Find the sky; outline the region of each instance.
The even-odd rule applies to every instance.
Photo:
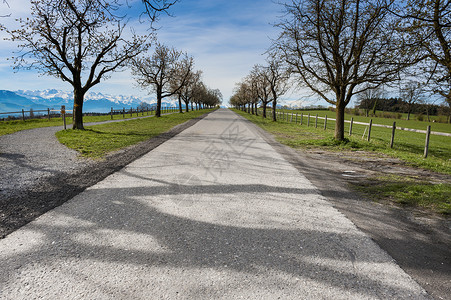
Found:
[[[280,5],[271,0],[182,0],[170,9],[172,16],[162,15],[155,27],[158,27],[157,36],[159,42],[185,52],[194,57],[196,70],[203,70],[203,80],[211,88],[220,89],[224,97],[223,103],[227,103],[235,88],[235,84],[248,75],[254,64],[265,64],[265,52],[271,44],[271,39],[277,37],[278,31],[273,25],[282,14]],[[12,68],[12,61],[6,58],[14,56],[18,49],[14,43],[3,40],[7,33],[0,32],[0,89],[15,90],[32,90],[57,89],[65,91],[71,91],[71,85],[56,78],[41,75],[35,70],[22,70],[15,72]],[[93,87],[90,91],[116,95],[131,95],[141,97],[147,96],[149,92],[137,87],[129,71],[115,73],[107,80]],[[0,1],[0,15],[10,14],[9,18],[1,18],[0,22],[8,26],[17,26],[14,22],[14,18],[28,16],[30,3],[24,0],[8,0],[9,7]],[[149,25],[136,23],[134,25],[138,32]],[[286,98],[295,99],[298,95],[289,94]]]

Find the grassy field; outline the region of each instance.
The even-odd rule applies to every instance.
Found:
[[[334,113],[327,111],[304,111],[303,125],[300,125],[300,113],[298,113],[298,123],[290,122],[291,111],[287,122],[281,120],[277,122],[240,111],[234,110],[238,113],[274,135],[278,141],[294,148],[315,149],[319,148],[330,151],[356,151],[361,150],[374,152],[401,159],[408,165],[414,166],[445,174],[451,175],[451,137],[431,135],[429,154],[428,158],[423,158],[425,139],[425,134],[403,131],[397,131],[393,150],[389,148],[391,129],[385,128],[373,127],[370,142],[362,138],[366,126],[354,124],[352,137],[347,135],[347,141],[339,142],[334,139],[334,121],[327,121],[327,130],[324,130],[324,120],[318,120],[318,128],[315,128],[315,117],[310,118],[310,126],[307,127],[307,114],[323,116],[326,112],[329,118],[334,117]],[[416,180],[407,182],[398,178],[393,186],[389,186],[390,181],[375,179],[379,183],[366,187],[360,187],[370,194],[385,195],[384,198],[393,197],[395,203],[424,207],[440,213],[451,214],[451,197],[447,197],[451,190],[451,185],[443,184],[438,191],[436,186]],[[436,197],[439,203],[429,204],[421,199],[427,193],[435,189],[446,197]],[[410,128],[417,128],[423,126],[427,122],[407,121]],[[440,130],[444,132],[450,132],[451,125],[433,123],[433,125],[440,125]],[[394,121],[389,119],[373,119],[373,123],[387,124]],[[362,117],[355,121],[365,122],[370,119]],[[345,131],[349,131],[349,124],[345,124]],[[391,194],[383,194],[389,190]]]
[[[430,140],[429,154],[427,159],[423,158],[425,139],[425,134],[406,131],[397,130],[395,134],[395,140],[393,149],[389,148],[391,133],[391,128],[373,127],[371,133],[371,142],[366,142],[367,135],[363,135],[368,126],[353,124],[353,136],[346,135],[350,142],[345,143],[337,143],[333,138],[335,122],[330,120],[327,123],[327,130],[324,130],[324,120],[318,119],[317,129],[315,126],[315,115],[324,116],[325,113],[329,113],[328,118],[333,116],[333,112],[323,111],[312,111],[308,112],[303,112],[303,125],[299,124],[301,119],[300,112],[298,115],[298,125],[295,124],[295,116],[291,124],[291,111],[287,121],[280,120],[275,123],[269,120],[240,112],[263,128],[275,134],[281,142],[294,147],[328,147],[332,150],[338,150],[347,149],[351,151],[360,149],[380,152],[395,157],[399,158],[414,166],[421,167],[442,173],[451,174],[451,137],[443,136],[431,135]],[[451,124],[441,124],[433,123],[433,125],[440,125],[441,132],[451,132]],[[409,123],[409,128],[418,128],[424,122],[416,121],[405,121]],[[374,119],[373,123],[383,124],[384,119]],[[307,126],[307,116],[309,112],[311,116],[309,128]],[[354,121],[365,122],[370,120],[364,117]],[[350,124],[345,122],[345,132],[348,133]],[[386,125],[392,125],[393,120],[386,119]]]
[[[44,127],[63,126],[63,122],[62,118],[51,118],[50,120],[46,119],[31,119],[23,121],[21,120],[4,121],[0,121],[0,135],[10,134],[16,132],[36,128]],[[104,115],[102,116],[83,116],[83,123],[95,122],[99,122],[111,120],[111,115]],[[70,128],[72,123],[72,117],[67,117],[66,120],[67,128]],[[113,120],[120,120],[124,119],[122,114],[118,115],[113,115]],[[130,116],[130,114],[125,114],[125,119],[136,118],[136,113],[133,113],[133,117]],[[143,116],[147,116],[146,111]],[[143,114],[139,113],[140,118]],[[149,111],[149,116],[151,113]]]
[[[355,121],[360,122],[369,123],[370,119],[372,119],[374,124],[378,124],[392,126],[394,121],[396,122],[396,126],[400,127],[423,130],[426,130],[427,126],[430,125],[432,131],[442,132],[447,133],[451,133],[451,124],[445,123],[429,122],[423,121],[419,121],[415,119],[415,115],[411,114],[411,120],[406,120],[407,114],[402,114],[402,119],[399,119],[376,117],[356,116],[351,114],[345,114],[345,120],[351,120],[351,116]],[[301,113],[306,117],[310,113],[312,118],[316,116],[317,113],[319,117],[324,117],[326,114],[328,118],[335,118],[336,114],[334,112],[327,110],[298,111],[294,110],[280,110],[281,112],[288,113],[289,115],[298,113],[298,119]],[[333,128],[333,123],[331,123],[329,128]],[[437,116],[434,116],[431,120]],[[349,126],[349,123],[346,124]]]
[[[79,152],[82,156],[97,159],[103,157],[108,153],[140,142],[151,138],[167,131],[173,127],[184,122],[202,115],[212,110],[201,110],[182,114],[176,113],[163,116],[159,118],[145,118],[120,122],[95,125],[86,127],[86,130],[65,130],[57,132],[56,136],[61,143]]]

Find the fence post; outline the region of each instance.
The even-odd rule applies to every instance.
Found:
[[[50,108],[47,109],[48,113],[48,119],[50,122]]]
[[[392,133],[391,137],[390,148],[393,148],[394,142],[395,133],[396,127],[396,122],[393,122]]]
[[[370,119],[369,127],[368,131],[368,135],[367,140],[369,143],[371,134],[372,123],[372,119]]]
[[[324,128],[325,131],[327,128],[327,115],[325,115]]]
[[[424,153],[424,158],[427,158],[428,154],[429,143],[430,139],[431,127],[430,124],[427,128],[427,132],[426,137]]]
[[[130,117],[134,116],[133,115],[133,108],[130,108]]]
[[[22,118],[24,122],[25,120],[25,118],[24,109],[22,109]]]
[[[125,118],[125,108],[124,107],[122,112],[123,114],[123,118]]]
[[[307,127],[309,127],[310,121],[310,113],[308,113]]]
[[[351,137],[352,133],[353,121],[353,117],[351,117],[351,119],[349,131],[349,134]]]
[[[300,125],[303,125],[303,113],[301,113]]]
[[[318,114],[316,114],[315,123],[315,128],[317,128]]]
[[[111,107],[111,120],[113,120],[113,107]]]
[[[61,107],[61,112],[63,120],[64,128],[65,131],[66,129],[66,118],[65,107],[63,104]]]

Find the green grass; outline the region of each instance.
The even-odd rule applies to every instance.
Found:
[[[367,183],[358,187],[359,190],[367,195],[377,201],[383,201],[387,199],[392,202],[396,203],[403,206],[416,207],[427,209],[433,211],[446,215],[451,215],[451,184],[442,183],[438,184],[433,184],[419,181],[397,176],[385,176],[376,178],[371,183]]]
[[[0,136],[24,130],[32,129],[36,128],[58,126],[63,126],[63,122],[62,118],[51,118],[50,121],[47,119],[31,119],[23,121],[21,120],[4,121],[0,121]],[[111,120],[111,115],[105,115],[103,116],[83,116],[83,123],[95,122],[99,122]],[[72,117],[67,117],[66,120],[67,128],[70,128],[72,123]],[[113,115],[113,120],[119,120],[123,119],[123,114],[119,115]],[[131,118],[129,114],[125,114],[125,119]],[[136,113],[133,113],[133,118],[137,117]],[[148,116],[146,112],[144,112],[144,116]],[[143,113],[139,113],[139,117],[141,117]]]
[[[397,130],[395,134],[395,141],[393,150],[389,148],[391,133],[391,128],[372,127],[370,143],[366,139],[367,135],[362,139],[363,134],[367,126],[354,124],[352,137],[348,135],[349,129],[349,124],[345,122],[345,129],[347,140],[343,142],[338,142],[333,138],[335,122],[329,120],[327,123],[327,130],[324,130],[324,120],[318,119],[318,128],[315,128],[315,118],[311,116],[309,128],[307,125],[307,113],[303,112],[303,125],[300,125],[300,114],[298,114],[298,124],[294,123],[295,119],[293,116],[293,123],[280,120],[276,122],[239,111],[237,112],[255,123],[264,129],[274,134],[279,142],[295,148],[310,148],[321,147],[333,151],[350,151],[361,150],[379,152],[389,156],[398,158],[413,166],[447,174],[451,174],[451,137],[431,135],[428,158],[423,158],[425,139],[425,134]],[[323,115],[328,111],[322,111]]]
[[[110,152],[118,150],[151,138],[167,131],[173,127],[184,122],[202,115],[212,110],[201,110],[182,114],[177,113],[163,116],[159,118],[146,118],[113,123],[95,125],[86,127],[86,130],[64,130],[56,133],[58,140],[63,144],[79,152],[82,156],[96,159],[101,158]]]
[[[387,118],[379,117],[375,117],[357,116],[350,114],[345,114],[345,120],[351,120],[351,116],[355,121],[360,122],[369,123],[370,119],[372,119],[374,124],[378,124],[392,126],[394,121],[397,125],[395,126],[400,127],[423,130],[426,130],[428,125],[430,125],[432,131],[448,133],[451,133],[451,124],[445,123],[429,122],[423,121],[419,121],[415,119],[415,115],[411,114],[411,120],[406,120],[407,114],[402,114],[402,119]],[[327,110],[314,110],[308,111],[286,110],[278,110],[289,114],[294,113],[294,114],[298,113],[298,119],[302,113],[306,119],[306,116],[310,113],[312,120],[313,120],[317,113],[319,117],[324,117],[326,114],[328,118],[335,118],[336,116],[335,112]],[[437,118],[436,116],[431,116],[431,120]]]

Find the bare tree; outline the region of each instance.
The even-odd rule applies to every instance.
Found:
[[[229,101],[231,104],[236,106],[240,109],[245,111],[250,112],[250,105],[252,101],[251,88],[246,80],[244,80],[236,84],[236,87],[233,95]],[[248,108],[246,108],[246,105],[248,105]]]
[[[290,87],[289,82],[290,77],[292,72],[291,67],[286,68],[283,64],[282,60],[274,54],[269,56],[268,62],[267,71],[263,73],[266,80],[269,84],[270,91],[271,91],[273,107],[272,112],[272,117],[273,121],[276,121],[276,115],[277,103],[278,99],[288,91]]]
[[[373,114],[375,114],[375,110],[377,105],[377,100],[382,96],[383,90],[381,86],[374,87],[368,83],[364,84],[366,89],[364,89],[361,93],[357,95],[358,99],[359,107],[364,108],[366,117],[370,116],[369,115],[369,111],[372,106],[373,110]]]
[[[5,0],[2,1],[3,5],[7,6],[9,8],[10,7],[7,1]],[[8,17],[12,14],[7,14],[5,15],[0,15],[0,17]]]
[[[252,83],[255,89],[257,99],[262,103],[263,111],[262,116],[266,119],[266,112],[268,103],[272,102],[270,83],[266,78],[269,78],[269,74],[264,74],[269,71],[268,68],[261,65],[254,65],[250,75],[252,80]]]
[[[406,66],[410,59],[410,54],[403,51],[394,29],[394,21],[388,11],[394,0],[292,0],[289,4],[285,4],[286,19],[277,25],[283,31],[272,47],[282,52],[286,61],[290,65],[302,84],[310,89],[327,102],[336,106],[335,139],[344,140],[344,112],[352,97],[369,88],[363,83],[370,83],[372,88],[396,80],[399,70]]]
[[[421,53],[422,62],[417,66],[423,74],[427,74],[426,81],[434,93],[441,95],[451,109],[451,2],[442,0],[432,0],[428,1],[418,0],[409,0],[406,4],[398,8],[394,13],[402,18],[400,29],[409,43],[412,49]]]
[[[21,28],[16,30],[9,30],[3,27],[11,36],[10,40],[22,42],[19,47],[25,50],[16,59],[14,68],[36,68],[42,73],[60,78],[72,85],[74,93],[74,110],[73,129],[83,129],[83,107],[84,95],[88,90],[108,77],[111,72],[118,71],[125,67],[128,61],[147,49],[150,45],[148,42],[149,36],[138,36],[132,33],[130,38],[124,38],[124,30],[126,25],[119,19],[108,13],[109,5],[99,1],[49,0],[34,0],[32,4],[32,18],[20,19]]]
[[[179,107],[179,113],[183,113],[182,105],[182,101],[183,95],[186,90],[189,86],[190,82],[195,75],[193,72],[193,68],[194,66],[192,57],[186,57],[181,61],[175,69],[174,75],[170,81],[170,88],[174,91],[178,101]]]
[[[185,85],[182,87],[181,92],[181,97],[185,104],[185,109],[187,113],[189,110],[189,103],[193,100],[200,85],[202,85],[201,82],[202,73],[201,71],[197,71],[195,72],[190,74]]]
[[[418,82],[414,81],[409,81],[400,86],[400,94],[402,99],[406,104],[407,116],[407,120],[410,120],[410,116],[413,109],[414,105],[419,103],[423,101],[423,96],[424,92],[422,84]]]
[[[170,1],[166,0],[142,0],[145,9],[145,13],[149,16],[152,23],[158,20],[160,14],[163,13],[169,14],[169,10],[172,6],[178,2],[180,1],[178,0],[174,0]]]
[[[157,99],[156,116],[161,117],[161,107],[162,99],[173,96],[181,89],[182,89],[192,69],[193,59],[180,51],[161,44],[157,44],[154,54],[150,57],[140,57],[133,60],[132,72],[137,82],[142,88],[146,89],[150,88],[156,95]],[[186,64],[184,72],[178,73],[181,66]],[[179,77],[178,84],[174,85],[174,78]]]

